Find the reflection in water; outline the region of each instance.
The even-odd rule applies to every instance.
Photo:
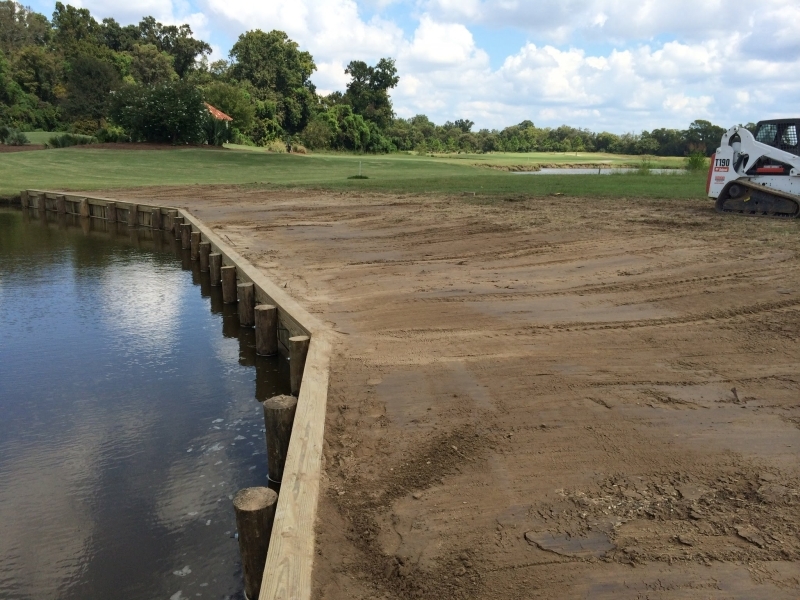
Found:
[[[255,356],[253,330],[239,328],[236,307],[222,304],[220,288],[210,286],[172,236],[97,220],[30,211],[0,210],[0,524],[0,598],[223,598],[242,593],[231,498],[237,489],[267,482],[262,413],[257,401],[288,390],[286,361]]]

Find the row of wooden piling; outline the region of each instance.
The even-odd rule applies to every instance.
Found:
[[[176,239],[181,241],[182,249],[189,249],[191,261],[199,261],[200,272],[209,272],[211,286],[222,286],[223,303],[229,304],[238,303],[237,309],[240,327],[255,327],[256,354],[268,356],[278,353],[278,320],[277,307],[270,304],[256,304],[254,283],[248,281],[238,282],[236,265],[222,266],[222,255],[212,251],[212,243],[203,240],[201,232],[193,230],[192,225],[180,217],[174,217],[173,231]],[[279,494],[266,486],[241,489],[233,499],[242,565],[246,598],[257,599],[260,591]],[[310,340],[309,336],[294,336],[289,338],[290,382],[291,396],[277,396],[262,402],[264,417],[269,473],[268,477],[273,485],[280,485],[286,460],[304,367]]]
[[[240,327],[255,327],[256,354],[268,356],[283,350],[289,354],[291,396],[277,396],[262,402],[264,417],[270,484],[278,489],[283,477],[303,375],[310,342],[309,335],[289,336],[287,347],[280,348],[278,307],[272,304],[256,304],[256,290],[253,281],[239,281],[236,265],[224,265],[224,254],[214,251],[212,241],[203,239],[202,231],[196,231],[186,217],[176,209],[77,197],[65,194],[53,194],[23,191],[21,197],[22,208],[34,208],[41,212],[48,211],[103,219],[113,222],[123,222],[132,227],[145,226],[170,232],[190,254],[191,261],[198,261],[201,272],[208,272],[211,286],[221,286],[224,304],[236,304]],[[240,490],[233,499],[241,554],[246,597],[252,600],[259,597],[279,494],[265,486]],[[119,218],[126,211],[124,220]]]

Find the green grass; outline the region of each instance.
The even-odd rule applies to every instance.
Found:
[[[601,164],[610,167],[636,167],[641,163],[643,156],[621,155],[605,153],[572,152],[568,153],[545,152],[525,153],[497,153],[485,154],[437,154],[432,156],[438,160],[442,160],[456,164],[464,163],[505,166],[518,165],[540,165]],[[685,160],[681,157],[647,157],[653,168],[682,168]]]
[[[44,132],[39,131],[35,132],[24,132],[30,143],[34,145],[43,145],[47,143],[51,137],[59,134],[56,132]]]
[[[0,153],[0,195],[8,196],[27,188],[71,190],[84,190],[166,185],[216,184],[245,184],[269,187],[304,187],[401,193],[431,193],[517,196],[559,194],[581,197],[699,198],[704,196],[705,174],[631,175],[516,175],[502,171],[475,167],[474,162],[452,157],[443,159],[403,154],[383,156],[359,156],[340,154],[291,155],[244,151],[184,148],[171,150],[114,150],[77,147],[17,153]],[[360,161],[365,180],[348,179],[358,173]],[[502,155],[512,158],[526,155]]]

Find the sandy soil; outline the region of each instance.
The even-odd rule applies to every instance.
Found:
[[[189,208],[341,334],[333,365],[326,428],[324,493],[319,512],[315,597],[321,600],[364,598],[797,598],[800,594],[800,268],[797,241],[799,222],[720,216],[704,201],[577,200],[558,197],[486,205],[472,199],[304,193],[197,187],[150,190],[146,195]],[[107,196],[144,197],[115,191]]]

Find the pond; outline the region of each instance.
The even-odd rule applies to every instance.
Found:
[[[511,173],[517,175],[605,175],[631,173],[638,172],[640,169],[630,168],[617,168],[613,167],[605,168],[600,167],[598,168],[543,168],[537,171],[516,171]],[[684,174],[687,172],[683,169],[652,168],[648,170],[650,174]]]
[[[267,466],[262,409],[258,401],[289,391],[288,361],[280,357],[256,357],[254,330],[239,327],[235,305],[223,305],[220,287],[211,287],[209,279],[167,233],[48,214],[0,208],[0,580],[0,598],[123,598],[128,599],[241,598],[243,587],[231,498],[240,488],[267,484]]]

